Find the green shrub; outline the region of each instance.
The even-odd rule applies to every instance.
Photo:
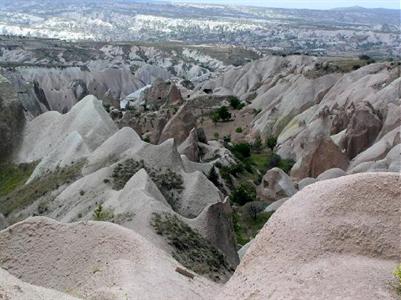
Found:
[[[229,112],[227,107],[226,106],[222,106],[222,107],[218,109],[219,117],[220,115],[221,120],[226,121],[231,119],[231,113]]]
[[[284,171],[285,173],[289,174],[291,170],[295,163],[296,162],[290,159],[281,159],[278,165],[278,167]]]
[[[276,147],[277,143],[277,138],[272,136],[273,137],[268,137],[266,141],[266,146],[272,150]]]
[[[230,96],[229,99],[230,105],[233,109],[238,110],[244,107],[244,105],[238,98],[234,96]]]
[[[112,220],[114,216],[112,211],[107,209],[104,209],[102,205],[103,204],[98,204],[93,213],[93,219],[96,221],[110,221]]]
[[[242,182],[238,187],[233,190],[230,196],[230,200],[233,202],[238,204],[242,206],[243,205],[249,202],[256,201],[256,189],[254,185],[252,183],[248,182]]]
[[[220,121],[226,121],[230,120],[232,116],[227,107],[226,106],[222,106],[216,110],[211,114],[211,118],[214,123],[216,123]]]
[[[288,174],[291,170],[295,163],[296,162],[290,159],[282,159],[279,154],[273,153],[268,168],[269,169],[276,167],[281,169],[286,173]]]
[[[166,238],[166,239],[173,249],[173,257],[185,267],[201,275],[206,275],[213,280],[217,281],[232,271],[224,256],[219,250],[214,247],[204,238],[176,216],[168,213],[160,214],[154,213],[152,219],[151,224],[156,232],[158,234]]]
[[[145,167],[144,161],[143,160],[139,161],[137,161],[133,159],[129,159],[117,164],[117,165],[113,170],[112,174],[113,182],[113,189],[117,190],[121,190],[126,184],[132,176],[138,172],[141,169]]]
[[[266,207],[267,207],[267,203],[266,203],[262,201],[253,201],[245,204],[242,208],[243,211],[246,217],[256,220],[258,215],[262,212],[263,212]]]
[[[242,160],[251,156],[251,145],[248,143],[239,143],[241,144],[237,144],[233,145],[231,149],[230,149],[233,153],[238,159]]]
[[[239,128],[236,128],[235,132],[238,133],[242,133],[243,131],[241,127],[237,127]]]
[[[262,141],[262,140],[259,134],[257,134],[255,138],[255,140],[252,145],[252,148],[254,152],[259,153],[261,152],[263,148]]]
[[[223,137],[223,142],[225,146],[229,144],[231,141],[231,136],[229,135]]]
[[[220,117],[218,112],[216,111],[211,114],[211,120],[214,122],[212,123],[216,123],[220,121]]]
[[[220,173],[223,178],[224,179],[225,179],[230,175],[237,176],[243,172],[244,170],[244,168],[242,164],[232,164],[234,165],[226,166],[222,166],[220,169]]]

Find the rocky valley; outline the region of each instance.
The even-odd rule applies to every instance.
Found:
[[[321,55],[357,55],[362,52],[374,56],[392,56],[400,54],[400,14],[399,9],[369,9],[361,7],[338,8],[329,10],[254,7],[245,5],[217,4],[182,3],[177,1],[87,0],[41,0],[15,0],[11,1],[3,0],[0,3],[0,34],[21,36],[75,40],[112,41],[144,41],[162,43],[174,41],[192,44],[213,44],[234,45],[257,50],[263,53],[298,53]]]
[[[89,299],[93,300],[136,299],[399,299],[401,292],[401,195],[400,182],[401,160],[401,60],[391,51],[381,51],[379,44],[355,55],[361,48],[314,55],[310,53],[269,53],[232,42],[225,44],[199,44],[197,40],[155,42],[145,38],[138,42],[121,30],[115,40],[104,41],[107,33],[90,28],[93,40],[83,28],[72,24],[69,29],[85,35],[73,41],[28,36],[0,35],[0,299],[15,300]],[[232,18],[240,13],[246,18],[254,18],[256,13],[251,7],[233,8],[213,6],[214,15],[203,5],[178,4],[174,5],[122,1],[110,11],[114,19],[132,5],[145,14],[162,14],[159,18],[172,18],[175,6],[182,15],[201,11],[203,16]],[[75,2],[37,5],[36,1],[20,1],[25,5],[8,11],[7,17],[35,7],[24,26],[31,28],[35,22],[55,33],[56,18],[42,12],[55,5],[61,18],[71,18],[69,11],[79,16]],[[389,16],[388,27],[377,29],[371,22],[383,24],[377,13],[366,12],[371,23],[363,25],[366,15],[358,14],[359,30],[394,32],[399,29]],[[291,11],[300,18],[305,18],[319,28],[322,11],[313,18],[311,11]],[[348,18],[357,18],[351,13],[342,14],[349,30],[357,30]],[[98,5],[85,0],[85,8]],[[97,29],[107,25],[96,23]],[[242,28],[232,31],[240,35]]]

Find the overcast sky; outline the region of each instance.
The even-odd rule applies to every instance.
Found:
[[[338,7],[362,6],[368,8],[375,8],[380,7],[385,8],[400,9],[400,0],[174,0],[171,2],[181,2],[204,3],[232,4],[252,5],[270,7],[293,8],[323,9],[337,8]]]

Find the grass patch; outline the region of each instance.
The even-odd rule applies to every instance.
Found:
[[[185,267],[201,275],[206,275],[213,280],[218,281],[225,277],[227,273],[231,273],[232,271],[224,256],[219,250],[214,247],[204,238],[176,216],[168,213],[161,214],[153,213],[152,223],[151,223],[157,234],[163,236],[173,248],[173,257]]]
[[[11,164],[0,164],[0,197],[4,196],[10,193],[20,186],[21,186],[28,180],[37,164],[33,163],[28,164],[24,163],[19,165]]]
[[[250,159],[251,164],[255,166],[261,173],[265,173],[267,170],[267,168],[271,159],[272,155],[270,151],[264,151],[261,153],[252,153]]]
[[[33,203],[41,197],[57,189],[62,185],[71,183],[81,177],[81,170],[84,164],[84,160],[63,168],[58,168],[54,171],[44,175],[40,178],[34,180],[28,184],[24,184],[17,186],[9,193],[0,197],[0,212],[6,216],[15,211],[23,209]]]

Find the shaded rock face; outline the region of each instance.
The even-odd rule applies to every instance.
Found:
[[[5,159],[11,155],[13,151],[18,145],[20,141],[22,132],[25,122],[25,118],[22,106],[19,102],[16,93],[8,80],[1,76],[0,77],[0,161]]]
[[[7,226],[8,228],[8,223],[3,214],[0,213],[0,231],[6,228]]]
[[[189,135],[185,141],[180,145],[178,149],[181,155],[186,155],[189,160],[196,162],[198,162],[200,158],[200,151],[198,143],[199,143],[198,132],[199,131],[196,128],[192,129]]]
[[[320,142],[313,154],[311,159],[310,164],[309,176],[316,177],[325,171],[332,168],[336,167],[342,169],[347,169],[349,162],[345,154],[341,152],[341,150],[329,139],[325,139]]]
[[[164,128],[160,136],[159,143],[166,141],[167,139],[174,138],[178,144],[182,143],[186,138],[194,127],[196,127],[196,118],[192,113],[189,106],[185,103],[169,121]]]
[[[144,91],[144,98],[146,105],[152,109],[157,109],[161,106],[166,104],[173,105],[173,104],[178,105],[182,103],[183,101],[180,91],[175,84],[169,81],[164,81],[159,79],[154,82],[150,88]]]
[[[122,119],[117,119],[117,123],[119,128],[130,127],[136,131],[139,135],[148,137],[151,143],[157,144],[160,138],[160,136],[164,128],[173,115],[173,112],[169,110],[159,110],[157,113],[153,112],[139,113],[135,111],[128,111],[124,113]]]
[[[17,73],[12,70],[5,69],[1,69],[0,71],[3,76],[9,80],[17,94],[19,100],[23,107],[25,116],[27,120],[31,120],[42,113],[48,110],[47,106],[38,99],[34,87],[34,83],[30,83],[25,80],[24,79],[21,74]]]
[[[401,199],[398,174],[386,173],[367,173],[342,177],[317,183],[305,188],[290,199],[273,215],[252,243],[230,281],[225,285],[223,293],[216,299],[251,299],[258,300],[267,299],[271,300],[286,299],[400,299],[392,284],[393,280],[392,273],[400,258],[399,228]]]
[[[351,159],[353,158],[373,144],[381,129],[383,124],[381,119],[379,115],[372,106],[369,102],[365,102],[358,105],[354,110],[346,131],[344,140],[343,141],[343,145],[344,149],[346,149],[348,157]]]
[[[79,101],[88,95],[89,95],[89,91],[87,86],[85,82],[83,80],[77,79],[78,80],[73,80],[70,85],[74,95],[77,100],[78,101]]]
[[[227,199],[226,201],[213,204],[206,208],[193,222],[194,227],[198,229],[200,233],[207,237],[208,240],[225,254],[228,262],[230,263],[232,267],[236,267],[239,263],[239,257],[235,245],[236,246],[233,225],[231,219],[232,213],[232,209]]]
[[[47,110],[51,110],[50,106],[47,100],[44,90],[41,87],[37,80],[33,81],[33,90],[35,94],[35,95],[39,102],[45,106]]]
[[[201,143],[207,144],[208,143],[207,138],[205,132],[203,128],[197,128],[197,133],[198,141]]]
[[[296,164],[291,171],[291,176],[300,179],[308,177],[316,177],[325,171],[334,168],[338,168],[346,170],[349,164],[349,161],[345,153],[343,153],[337,145],[328,137],[321,137],[305,146],[304,150]]]
[[[270,201],[274,201],[278,200],[282,198],[291,196],[296,193],[296,190],[293,183],[290,178],[285,172],[278,168],[274,168],[267,171],[262,180],[261,186],[258,187],[258,196],[262,199]]]
[[[122,128],[127,126],[132,128],[139,134],[147,138],[152,143],[156,144],[161,143],[167,139],[174,137],[174,132],[166,133],[168,137],[165,136],[161,139],[163,132],[171,120],[178,114],[177,110],[183,102],[182,96],[180,91],[174,83],[158,79],[150,86],[144,89],[135,101],[142,104],[135,106],[135,108],[124,113],[123,117],[117,122],[119,127]],[[186,122],[192,119],[191,115],[186,112],[178,117],[170,126],[177,126],[177,122]],[[178,143],[183,142],[188,135],[190,130],[195,126],[190,127],[195,121],[190,121],[189,125],[184,132],[179,133]]]

